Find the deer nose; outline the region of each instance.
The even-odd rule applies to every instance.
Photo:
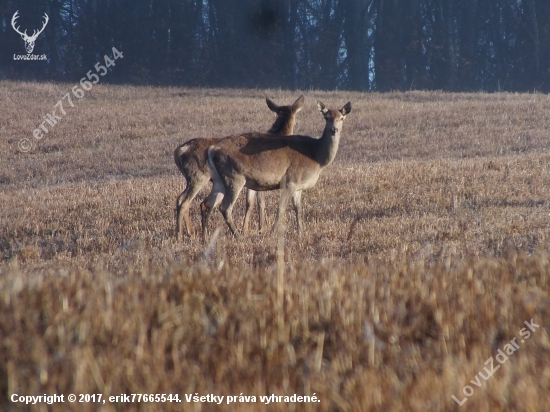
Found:
[[[337,133],[338,132],[338,128],[334,126],[331,128],[331,130],[333,133]]]

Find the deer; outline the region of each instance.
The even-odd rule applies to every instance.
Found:
[[[317,105],[325,120],[325,127],[322,136],[318,139],[312,137],[299,135],[287,136],[275,136],[259,133],[251,133],[226,137],[208,148],[208,164],[213,182],[212,191],[201,204],[203,240],[206,240],[208,229],[208,218],[212,209],[221,203],[220,210],[235,239],[239,237],[232,216],[232,209],[243,187],[256,191],[281,190],[279,205],[274,225],[271,231],[271,236],[281,229],[288,200],[292,197],[295,212],[298,235],[302,232],[301,205],[301,191],[313,187],[316,183],[322,170],[332,163],[337,153],[344,119],[351,111],[351,101],[338,110],[328,109],[320,100]]]
[[[221,140],[223,137],[195,138],[187,141],[175,149],[174,158],[176,165],[186,179],[186,189],[177,197],[175,210],[176,218],[176,236],[179,240],[182,236],[183,228],[182,224],[184,221],[188,237],[194,238],[194,232],[190,221],[189,210],[192,201],[203,187],[211,180],[210,170],[208,166],[208,148]],[[266,136],[284,136],[293,134],[297,113],[303,109],[305,98],[302,94],[291,106],[279,106],[266,96],[266,102],[269,109],[277,114],[276,118]],[[242,230],[247,233],[250,218],[257,192],[248,189],[246,200],[246,211]],[[263,192],[257,196],[259,211],[259,230],[263,230],[265,226],[265,202]]]
[[[28,54],[31,54],[33,51],[37,37],[42,33],[46,26],[49,20],[48,14],[44,13],[45,20],[41,29],[39,30],[34,30],[32,36],[28,36],[26,33],[26,29],[24,32],[19,31],[19,27],[16,27],[16,20],[19,18],[18,11],[16,11],[12,18],[11,23],[14,30],[19,34],[20,34],[25,43],[25,47]]]

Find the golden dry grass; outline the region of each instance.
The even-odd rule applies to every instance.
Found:
[[[223,230],[208,252],[199,240],[174,238],[174,205],[185,183],[172,161],[173,148],[188,138],[266,129],[274,119],[263,100],[266,95],[281,104],[291,103],[301,93],[278,90],[235,90],[96,86],[38,143],[31,133],[72,85],[1,82],[0,147],[0,254],[0,391],[4,394],[102,393],[106,396],[129,393],[191,393],[224,395],[317,394],[320,404],[238,404],[221,406],[186,404],[58,405],[52,410],[214,410],[487,411],[548,410],[550,406],[550,295],[550,224],[550,98],[543,94],[454,94],[435,92],[372,94],[306,91],[306,107],[298,116],[295,133],[320,136],[324,123],[314,104],[319,98],[332,109],[352,100],[353,110],[345,122],[338,158],[322,174],[316,187],[304,193],[305,234],[297,239],[292,213],[287,212],[284,285],[277,281],[277,240],[254,232],[235,241],[218,212],[211,223]],[[542,327],[459,408],[450,395],[463,399],[462,389],[485,365],[532,317]],[[17,143],[23,136],[36,144],[30,153],[18,152]],[[277,193],[268,194],[268,222],[273,222]],[[3,410],[48,410],[27,408],[0,399]],[[236,207],[235,219],[243,221],[243,198]],[[192,210],[192,221],[199,228],[198,200]]]

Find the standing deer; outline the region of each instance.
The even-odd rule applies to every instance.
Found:
[[[256,133],[252,133],[227,137],[208,149],[208,163],[213,181],[213,187],[211,192],[201,205],[203,240],[207,233],[208,218],[211,210],[221,202],[220,209],[233,235],[239,237],[232,217],[232,210],[238,196],[243,187],[258,191],[282,189],[276,220],[271,232],[272,236],[284,218],[284,213],[288,200],[292,197],[297,219],[298,235],[302,228],[300,213],[301,190],[313,187],[317,182],[320,172],[334,160],[339,146],[340,134],[345,116],[351,112],[351,103],[349,102],[339,110],[328,110],[320,100],[317,107],[325,118],[326,124],[320,139],[304,136],[290,136],[280,137]]]
[[[189,210],[190,204],[199,192],[211,179],[210,171],[208,165],[208,148],[220,141],[224,137],[212,137],[210,138],[194,138],[180,145],[174,152],[175,163],[185,178],[187,183],[185,190],[178,197],[176,203],[176,236],[180,239],[183,231],[182,224],[184,220],[189,237],[195,236],[190,221]],[[277,118],[267,133],[266,136],[279,136],[292,135],[296,119],[296,115],[303,107],[305,100],[303,94],[291,106],[279,106],[266,97],[267,106],[277,114]],[[256,192],[248,189],[243,231],[247,232]],[[260,193],[258,197],[260,231],[265,227],[265,203],[263,193]]]
[[[24,32],[19,31],[19,27],[16,27],[16,21],[18,17],[18,11],[16,11],[13,16],[11,22],[13,29],[19,34],[20,34],[25,43],[26,50],[28,54],[31,54],[33,51],[37,37],[42,33],[46,26],[49,20],[48,14],[44,13],[45,20],[41,29],[39,30],[34,30],[32,36],[28,36],[26,33],[26,29]]]

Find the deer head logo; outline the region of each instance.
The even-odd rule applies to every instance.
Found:
[[[11,23],[13,28],[17,33],[21,35],[22,38],[25,42],[25,47],[28,54],[31,54],[34,48],[36,39],[42,32],[45,28],[49,20],[48,14],[44,13],[45,20],[41,29],[39,30],[34,30],[33,35],[29,37],[26,33],[26,29],[24,32],[19,31],[19,27],[16,27],[16,21],[18,17],[18,11],[16,11],[12,18]]]

